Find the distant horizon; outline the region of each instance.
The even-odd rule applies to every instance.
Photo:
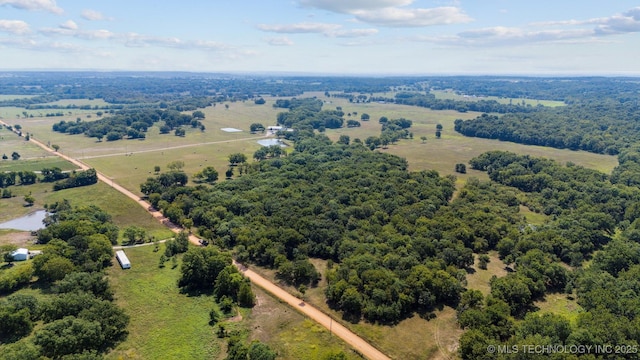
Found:
[[[27,68],[23,69],[0,69],[0,73],[48,73],[129,73],[138,73],[161,74],[165,73],[190,74],[244,75],[259,76],[278,76],[327,77],[426,77],[513,77],[536,78],[585,78],[592,77],[615,78],[640,78],[640,73],[549,73],[545,74],[541,73],[332,73],[300,71],[246,71],[238,70],[222,71],[172,70],[142,70],[120,69],[90,69],[60,68],[56,69],[38,68]]]

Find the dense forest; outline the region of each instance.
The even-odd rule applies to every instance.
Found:
[[[126,338],[129,316],[113,303],[113,294],[104,273],[105,267],[111,266],[113,257],[112,242],[119,229],[111,223],[111,216],[96,207],[73,208],[65,201],[47,206],[52,215],[47,218],[47,226],[38,236],[39,240],[47,243],[42,253],[27,263],[14,265],[15,269],[3,275],[0,291],[5,296],[0,301],[0,342],[5,343],[0,357],[7,359],[35,359],[39,358],[66,359],[101,359],[102,355]],[[11,294],[17,290],[30,284],[47,289],[47,295],[41,298],[26,294]]]
[[[524,227],[516,238],[504,238],[497,243],[496,248],[505,262],[514,264],[515,273],[491,280],[491,294],[485,298],[478,291],[468,290],[462,294],[458,309],[459,324],[467,330],[460,342],[460,353],[464,359],[519,358],[516,354],[487,354],[487,346],[501,344],[517,347],[523,345],[602,346],[612,349],[604,358],[636,358],[640,339],[638,332],[640,301],[637,293],[640,283],[638,275],[640,269],[639,218],[638,207],[640,192],[638,188],[614,183],[604,174],[573,165],[563,166],[552,161],[502,152],[485,153],[470,162],[473,168],[487,171],[492,181],[520,190],[524,193],[527,205],[552,216],[553,220],[540,227]],[[574,324],[561,314],[536,315],[533,301],[550,292],[564,292],[570,295],[575,294],[584,311],[579,314]],[[558,264],[558,260],[572,265],[577,270],[569,271]],[[591,260],[590,266],[583,267],[585,258]]]
[[[455,124],[455,130],[466,136],[480,137],[527,144],[586,151],[614,155],[633,144],[638,143],[640,139],[638,124],[640,120],[640,109],[635,101],[622,103],[611,101],[603,101],[596,104],[574,105],[563,107],[541,109],[532,113],[512,113],[499,116],[484,114],[472,120],[457,120]]]

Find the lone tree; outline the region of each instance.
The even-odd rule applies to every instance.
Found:
[[[427,138],[426,136],[421,136],[420,139],[421,139],[423,144],[426,142]]]
[[[58,152],[60,148],[60,146],[56,144],[54,144],[50,146],[52,147],[50,148],[53,148],[55,152]]]
[[[24,196],[24,200],[26,204],[26,206],[33,206],[34,202],[35,202],[35,198],[30,193]]]
[[[263,124],[259,123],[252,123],[250,126],[250,132],[254,133],[260,131],[260,132],[264,132],[265,130],[265,128]]]
[[[12,159],[13,160],[17,160],[21,157],[20,154],[14,151],[11,155]]]
[[[184,168],[185,164],[184,161],[178,160],[177,160],[170,162],[167,166],[167,168],[171,171],[180,171]],[[158,168],[158,173],[159,171],[159,166]]]
[[[247,161],[247,157],[245,154],[239,153],[229,154],[229,162],[231,166],[235,166],[241,163],[245,163]]]
[[[437,130],[435,133],[436,138],[439,139],[441,138],[441,131]]]
[[[457,163],[455,166],[455,172],[463,174],[467,173],[466,172],[466,165],[462,163]]]
[[[202,111],[198,110],[199,111],[195,111],[192,113],[192,117],[195,119],[202,120],[200,119],[205,119],[205,115]]]

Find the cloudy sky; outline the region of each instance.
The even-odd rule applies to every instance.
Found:
[[[467,0],[154,0],[0,0],[0,69],[77,69],[232,72],[294,72],[336,74],[437,74],[640,75],[640,3],[636,0]]]

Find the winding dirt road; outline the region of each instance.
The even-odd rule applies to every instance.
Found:
[[[326,328],[350,345],[357,351],[368,359],[377,360],[390,360],[390,358],[357,335],[318,309],[301,301],[275,284],[239,263],[234,260],[234,265],[254,284],[262,288],[281,300]],[[135,201],[159,221],[168,226],[173,232],[177,233],[184,229],[170,223],[159,211],[151,210],[151,205],[135,194],[116,183],[112,179],[101,173],[97,172],[98,179]],[[74,164],[85,171],[90,168],[87,164],[49,148],[43,143],[31,137],[30,141],[52,154],[60,157]],[[189,240],[195,245],[200,246],[200,239],[194,235],[190,235]],[[7,124],[0,120],[0,124]]]

